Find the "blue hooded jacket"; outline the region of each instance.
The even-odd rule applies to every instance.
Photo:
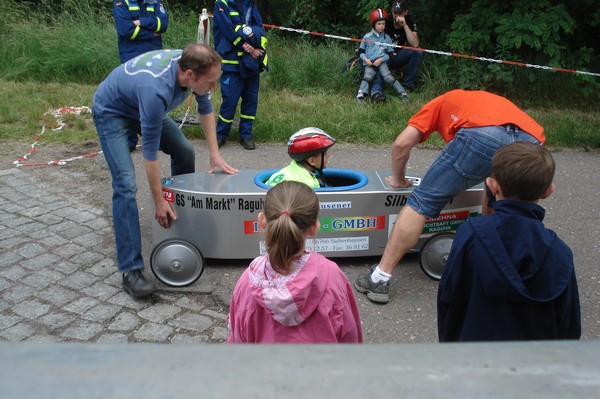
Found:
[[[545,228],[542,222],[546,211],[535,203],[507,200],[494,203],[495,214],[471,219],[459,227],[439,285],[438,296],[438,333],[440,342],[455,341],[541,340],[548,339],[579,339],[581,334],[580,303],[572,253],[568,246],[552,231]]]

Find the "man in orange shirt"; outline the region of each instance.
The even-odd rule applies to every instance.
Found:
[[[538,123],[506,98],[483,91],[453,90],[438,97],[423,106],[408,122],[407,126],[395,140],[392,151],[392,176],[385,178],[390,186],[396,188],[410,187],[413,183],[406,178],[405,172],[411,149],[425,140],[436,130],[447,144],[428,169],[420,184],[412,193],[407,203],[399,213],[380,262],[356,280],[355,287],[359,292],[366,293],[369,300],[378,303],[387,303],[389,299],[389,280],[394,269],[406,253],[417,244],[427,218],[437,218],[445,205],[457,194],[482,182],[491,173],[491,160],[496,150],[507,144],[519,141],[526,141],[541,144],[545,141],[544,130]],[[484,214],[488,211],[484,201]]]

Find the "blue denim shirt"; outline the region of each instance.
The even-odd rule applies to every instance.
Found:
[[[394,49],[390,46],[381,45],[381,43],[392,44],[391,37],[384,32],[378,33],[373,29],[364,36],[360,45],[359,48],[360,57],[364,64],[365,57],[366,58],[373,62],[379,58],[383,58],[383,62],[387,62],[389,59],[389,55]],[[372,43],[368,43],[364,41],[374,42]]]

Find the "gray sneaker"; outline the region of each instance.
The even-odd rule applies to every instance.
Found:
[[[366,293],[369,300],[373,302],[378,303],[384,304],[389,302],[389,281],[381,281],[377,283],[372,282],[371,277],[370,277],[373,271],[378,265],[373,265],[369,271],[369,272],[361,274],[357,279],[354,284],[355,289],[362,293]]]

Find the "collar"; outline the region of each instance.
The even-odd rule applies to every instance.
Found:
[[[545,215],[545,211],[542,207],[537,204],[530,202],[525,201],[509,200],[502,200],[494,202],[493,206],[495,211],[500,214],[509,214],[521,216],[540,220],[538,221],[543,221]]]

